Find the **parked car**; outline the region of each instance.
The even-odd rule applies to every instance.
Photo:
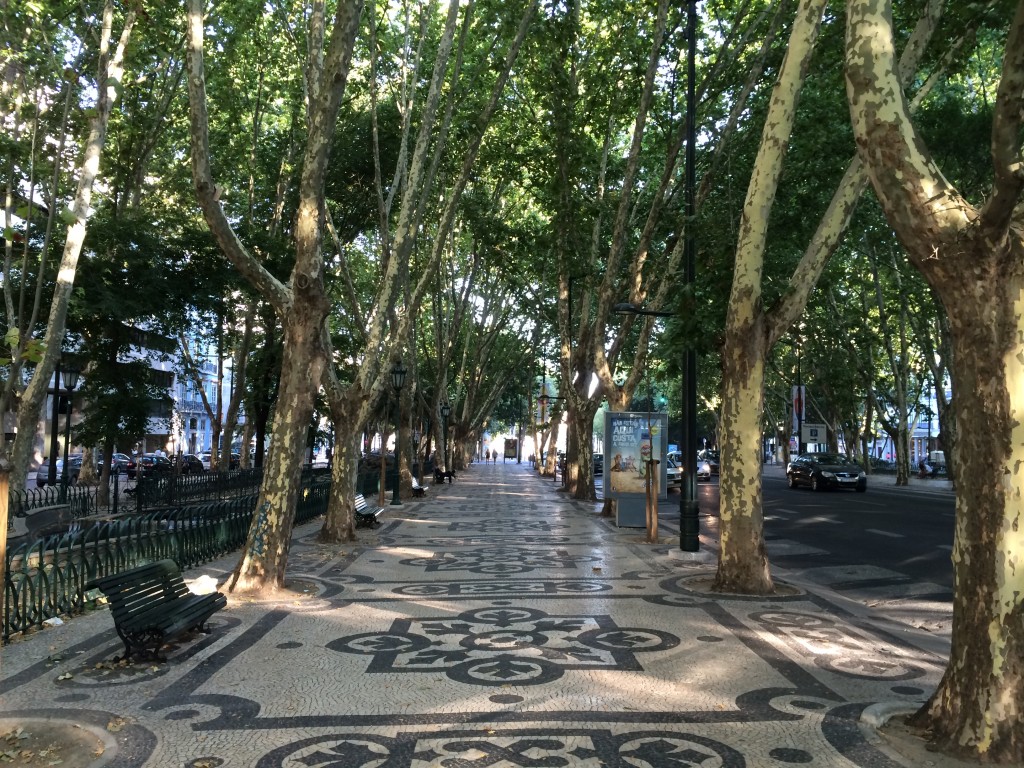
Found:
[[[853,489],[860,493],[866,491],[867,483],[866,474],[860,466],[844,455],[832,453],[813,453],[800,455],[791,460],[787,468],[787,481],[790,488],[806,485],[815,490],[823,490],[829,488],[840,488]]]
[[[676,462],[673,458],[666,457],[667,486],[669,490],[676,488],[681,488],[683,476],[683,469],[681,465]]]
[[[146,477],[164,475],[170,474],[173,470],[173,466],[170,460],[166,456],[162,456],[154,453],[146,453],[136,459],[132,459],[129,463],[127,469],[127,475],[129,479],[134,479],[139,476]]]
[[[667,475],[667,484],[669,489],[676,488],[681,488],[685,469],[682,465],[679,460],[681,456],[678,451],[673,451],[666,457]],[[702,480],[710,481],[712,472],[710,462],[700,459],[696,459],[696,479],[698,482]]]
[[[123,453],[114,453],[111,459],[111,474],[118,474],[126,472],[128,465],[131,460],[131,457]],[[102,472],[102,458],[97,467],[97,472],[98,474]]]
[[[717,461],[713,461],[707,458],[697,458],[697,481],[703,479],[710,482],[712,474],[719,474]]]
[[[180,456],[179,465],[179,470],[181,474],[201,474],[206,471],[203,462],[198,455],[190,454],[184,454]]]
[[[68,480],[69,484],[73,485],[77,483],[81,470],[83,457],[80,455],[70,456],[68,463]],[[36,475],[36,485],[40,488],[45,487],[49,482],[49,476],[50,466],[49,459],[44,459],[43,463],[38,467]],[[56,464],[56,486],[61,483],[63,476],[63,459],[58,458]]]
[[[720,467],[719,452],[715,450],[708,449],[704,449],[698,452],[698,459],[707,462],[711,474],[718,475]]]

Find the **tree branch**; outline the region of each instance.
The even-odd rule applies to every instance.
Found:
[[[1024,161],[1020,140],[1022,120],[1024,120],[1024,0],[1019,0],[1014,18],[1010,28],[1005,48],[1001,78],[994,110],[991,139],[991,149],[994,171],[994,184],[992,194],[982,208],[982,226],[990,230],[993,239],[1001,239],[1005,233],[1024,187]]]
[[[209,132],[203,55],[204,23],[202,0],[189,0],[187,54],[190,115],[192,173],[198,201],[208,225],[224,255],[246,279],[250,281],[282,316],[286,313],[291,303],[291,291],[271,274],[245,247],[237,236],[219,202],[220,192],[214,183],[209,161]]]

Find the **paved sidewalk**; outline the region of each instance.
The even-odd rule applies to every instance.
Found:
[[[713,563],[681,557],[668,535],[661,545],[644,544],[642,531],[617,529],[595,514],[596,506],[571,501],[523,464],[476,464],[453,484],[430,487],[426,498],[387,509],[376,532],[361,531],[357,546],[331,547],[316,543],[318,522],[298,528],[290,560],[290,592],[273,601],[233,597],[212,622],[214,632],[174,648],[167,664],[108,665],[122,649],[106,610],[83,616],[3,648],[0,669],[0,720],[36,727],[79,725],[105,740],[105,755],[94,766],[309,768],[383,768],[556,766],[749,767],[787,766],[889,768],[923,764],[894,752],[860,721],[866,707],[882,701],[912,706],[925,698],[939,680],[945,662],[834,601],[796,587],[770,598],[728,597],[708,592]],[[187,574],[223,579],[235,561],[232,556]]]

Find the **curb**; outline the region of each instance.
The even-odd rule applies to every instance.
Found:
[[[919,704],[915,705],[904,702],[881,702],[869,705],[862,712],[860,716],[860,723],[877,729],[884,726],[891,718],[901,715],[911,715],[918,711],[924,703],[923,701]]]

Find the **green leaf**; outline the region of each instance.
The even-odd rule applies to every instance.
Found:
[[[20,337],[20,333],[19,329],[15,327],[16,328],[10,328],[6,333],[4,337],[4,342],[6,346],[13,347],[18,344]]]
[[[77,223],[78,219],[76,215],[73,210],[67,209],[61,210],[60,217],[61,221],[69,226]]]
[[[39,339],[31,339],[26,345],[25,349],[22,356],[27,362],[38,363],[42,360],[45,350],[45,344],[43,340]]]

